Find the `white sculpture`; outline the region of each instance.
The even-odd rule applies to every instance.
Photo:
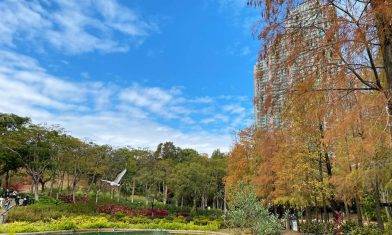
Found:
[[[123,171],[119,173],[114,181],[105,180],[101,179],[101,181],[105,182],[109,184],[111,185],[109,186],[113,186],[117,187],[120,186],[120,182],[123,177],[125,174],[127,170],[125,168]]]

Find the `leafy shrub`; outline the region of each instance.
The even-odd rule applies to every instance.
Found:
[[[124,213],[120,212],[119,212],[115,214],[115,219],[121,221],[123,221],[126,215]]]
[[[89,198],[87,194],[83,195],[75,195],[75,203],[80,203],[87,204],[89,200]],[[60,194],[59,199],[62,201],[66,203],[73,203],[73,195],[61,195]]]
[[[112,221],[110,216],[72,216],[70,217],[64,217],[46,222],[41,221],[31,222],[14,222],[0,225],[0,233],[40,232],[45,231],[68,230],[90,229],[105,228],[139,229],[161,229],[184,230],[194,230],[215,231],[220,228],[220,221],[212,221],[204,226],[194,224],[193,222],[189,223],[185,223],[169,221],[165,219],[152,219],[144,218],[144,219],[136,217],[130,218],[124,218],[124,221]],[[136,218],[139,218],[136,224],[126,222],[132,220],[136,222]]]
[[[363,227],[358,227],[360,226],[354,227],[354,228],[350,233],[350,234],[357,235],[380,235],[384,234],[378,229],[377,225],[373,224],[370,224]]]
[[[279,234],[282,228],[282,226],[277,218],[269,213],[268,209],[263,207],[261,203],[257,198],[254,188],[251,185],[241,184],[234,190],[231,201],[229,203],[229,210],[225,219],[227,223],[230,227],[238,227],[242,229],[249,228],[256,234]]]
[[[179,215],[181,216],[177,216],[172,219],[173,222],[182,223],[183,223],[187,222],[185,218],[186,217]]]
[[[37,201],[37,204],[54,205],[59,205],[64,203],[60,200],[58,200],[54,198],[46,196],[42,195],[44,196],[40,196],[39,201]]]
[[[130,216],[134,215],[134,213],[131,208],[127,207],[123,205],[111,204],[104,204],[106,205],[101,205],[97,207],[97,211],[100,213],[102,213],[114,215],[118,213],[122,213],[125,215]]]
[[[22,190],[25,186],[25,184],[23,183],[15,183],[11,184],[7,187],[10,189],[15,190],[19,192],[19,191],[23,191]]]
[[[392,231],[392,220],[391,220],[385,224],[385,230],[388,231]]]
[[[147,224],[152,222],[152,220],[148,218],[144,217],[137,216],[135,217],[127,217],[123,220],[126,220],[124,221],[130,224]]]
[[[206,210],[208,209],[200,210],[202,209],[198,209],[190,212],[190,215],[193,217],[197,217],[202,216],[212,218],[218,219],[216,218],[221,218],[223,214],[221,210],[214,209]]]
[[[136,213],[138,215],[150,217],[155,218],[163,218],[167,216],[168,216],[168,211],[164,209],[139,209],[141,210],[137,210]]]
[[[29,206],[17,207],[11,210],[8,214],[7,220],[8,222],[23,221],[31,222],[42,221],[49,221],[53,219],[58,219],[64,216],[89,215],[96,215],[94,204],[67,204],[57,201],[53,199],[47,199],[43,198],[38,202]]]
[[[161,209],[133,209],[128,207],[124,205],[114,204],[104,204],[106,205],[101,205],[97,207],[97,211],[100,213],[115,215],[118,213],[121,213],[128,216],[144,216],[154,218],[163,218],[167,216],[168,216],[168,214],[167,210]]]
[[[347,221],[343,224],[342,229],[343,227],[343,233],[346,234],[347,234],[354,230],[359,226],[358,223],[357,223],[353,221]]]
[[[363,225],[365,226],[361,227],[355,222],[351,221],[348,221],[343,224],[343,232],[344,234],[361,235],[381,235],[382,233],[375,224]],[[386,231],[392,231],[392,229],[388,228],[388,224],[387,223],[385,230]]]
[[[328,234],[333,233],[333,224],[331,223],[325,223],[313,221],[308,221],[300,224],[300,228],[301,232],[305,233],[316,234]]]
[[[64,214],[68,214],[68,213],[67,209],[62,212],[63,211],[56,209],[61,206],[54,206],[50,204],[46,205],[42,204],[34,204],[29,206],[23,207],[17,207],[11,210],[8,214],[7,220],[8,222],[19,221],[35,222],[36,221],[49,221],[52,219],[57,219],[61,218]],[[58,207],[55,209],[53,208]]]
[[[210,221],[210,219],[204,216],[199,216],[201,217],[195,217],[193,220],[194,224],[201,225],[207,225]]]

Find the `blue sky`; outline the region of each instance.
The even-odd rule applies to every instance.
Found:
[[[115,146],[147,147],[154,148],[159,142],[171,141],[182,147],[190,147],[202,152],[208,153],[217,148],[228,151],[233,141],[235,132],[253,122],[252,98],[253,94],[253,65],[256,59],[259,43],[252,35],[252,28],[259,16],[258,10],[246,7],[246,0],[167,0],[163,1],[149,0],[46,1],[6,1],[0,1],[0,112],[9,112],[31,117],[34,122],[50,125],[58,124],[70,134],[102,144],[106,143]]]

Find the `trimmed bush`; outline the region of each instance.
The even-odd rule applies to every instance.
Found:
[[[53,231],[64,230],[92,229],[103,228],[141,229],[157,229],[180,230],[194,230],[215,231],[220,228],[220,221],[211,221],[206,225],[197,225],[192,222],[188,223],[169,221],[165,219],[148,219],[146,218],[137,220],[134,218],[129,218],[125,217],[122,221],[115,221],[113,217],[100,215],[102,216],[82,216],[62,217],[62,218],[45,222],[41,221],[31,222],[14,222],[0,225],[0,233],[10,233],[33,232]],[[138,223],[128,223],[132,221]]]
[[[115,215],[119,213],[129,216],[143,216],[153,218],[163,218],[167,216],[168,216],[168,211],[163,209],[133,209],[128,207],[124,205],[114,204],[104,204],[106,205],[101,205],[97,207],[97,211],[100,213],[110,214],[111,215]]]
[[[333,233],[333,224],[331,223],[325,223],[313,221],[306,221],[308,222],[301,223],[300,226],[300,230],[302,233],[319,234],[328,234]],[[325,230],[326,228],[326,232]]]
[[[17,207],[9,211],[7,219],[8,222],[23,221],[29,222],[42,221],[49,221],[53,219],[58,219],[64,216],[89,215],[95,215],[96,213],[95,206],[92,204],[67,204],[50,199],[47,200],[43,198],[38,202],[29,206]]]

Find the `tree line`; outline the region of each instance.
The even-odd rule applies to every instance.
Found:
[[[391,122],[392,46],[392,6],[390,1],[376,0],[353,0],[335,1],[331,0],[309,1],[300,1],[250,0],[249,4],[262,9],[263,24],[258,35],[263,44],[260,56],[262,60],[273,56],[274,60],[268,71],[270,75],[263,101],[263,111],[266,115],[275,105],[281,105],[279,112],[271,114],[278,117],[280,124],[263,130],[251,127],[240,132],[238,140],[231,151],[228,163],[227,188],[232,187],[238,180],[254,184],[259,196],[267,203],[299,209],[304,212],[308,219],[317,217],[327,222],[330,210],[356,211],[358,225],[363,225],[365,207],[368,200],[372,201],[373,219],[376,220],[380,229],[384,228],[384,220],[391,220],[392,162]],[[264,79],[264,71],[257,71],[254,79]],[[276,99],[277,92],[283,94],[280,100]]]
[[[31,191],[37,201],[43,192],[58,198],[62,194],[70,194],[74,203],[77,192],[92,193],[98,202],[100,193],[112,190],[100,180],[103,179],[114,179],[121,170],[128,169],[120,188],[120,193],[133,201],[135,195],[144,196],[150,203],[159,202],[183,207],[202,208],[210,207],[224,209],[224,186],[223,179],[226,173],[226,155],[218,150],[214,151],[210,157],[205,154],[200,154],[196,150],[179,148],[171,142],[160,143],[156,150],[129,148],[114,148],[108,145],[99,145],[89,141],[85,141],[67,134],[61,128],[54,126],[49,127],[33,124],[29,118],[3,113],[0,117],[0,171],[3,187],[8,188],[10,184],[10,176],[18,173],[28,176],[31,180]]]

